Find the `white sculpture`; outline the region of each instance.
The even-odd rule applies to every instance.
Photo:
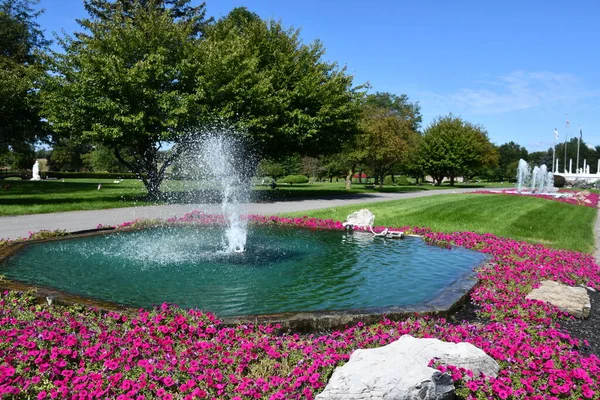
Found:
[[[41,179],[41,177],[39,173],[39,162],[36,160],[32,168],[32,178],[29,180],[34,181],[40,181]]]
[[[342,225],[347,228],[352,229],[353,226],[357,226],[363,228],[368,228],[373,235],[378,236],[388,237],[395,238],[400,238],[404,237],[404,233],[397,231],[390,231],[386,228],[381,232],[378,233],[373,230],[375,216],[370,210],[366,209],[361,209],[360,211],[354,212],[347,217],[346,221],[343,222]]]

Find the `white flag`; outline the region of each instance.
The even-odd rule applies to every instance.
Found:
[[[566,128],[570,128],[570,122],[568,117],[568,113],[566,116],[566,120],[565,122]]]
[[[554,133],[555,140],[558,140],[559,136],[558,130],[555,128]]]

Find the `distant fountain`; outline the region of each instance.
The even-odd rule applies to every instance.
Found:
[[[522,193],[532,193],[545,194],[556,193],[557,190],[554,186],[554,174],[548,171],[547,167],[544,163],[540,166],[535,166],[531,172],[528,164],[525,160],[520,159],[518,164],[517,173],[517,192]],[[523,188],[529,188],[529,191],[524,191]]]
[[[36,160],[32,168],[32,178],[29,180],[34,181],[40,181],[41,179],[41,177],[39,171],[39,162]]]
[[[528,184],[528,179],[530,175],[529,167],[527,162],[525,160],[521,159],[520,159],[518,164],[517,177],[517,192],[521,192],[523,187]]]

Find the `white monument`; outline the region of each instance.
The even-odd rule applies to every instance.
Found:
[[[34,181],[40,181],[41,179],[41,177],[39,173],[39,163],[36,159],[35,163],[32,168],[32,178],[29,180]]]

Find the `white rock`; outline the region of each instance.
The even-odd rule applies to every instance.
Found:
[[[372,400],[376,399],[387,400],[441,400],[454,398],[454,384],[449,374],[441,374],[438,370],[428,367],[429,361],[436,357],[440,363],[470,369],[477,377],[481,372],[487,376],[497,376],[499,365],[480,349],[470,343],[449,343],[434,339],[417,339],[407,334],[387,346],[373,349],[361,349],[353,352],[348,363],[336,369],[324,391],[316,397],[320,400]]]
[[[549,280],[545,280],[541,282],[541,286],[532,290],[526,297],[528,299],[538,300],[547,302],[555,306],[561,310],[570,314],[578,318],[588,318],[591,308],[591,303],[588,293],[584,287],[573,287]]]

